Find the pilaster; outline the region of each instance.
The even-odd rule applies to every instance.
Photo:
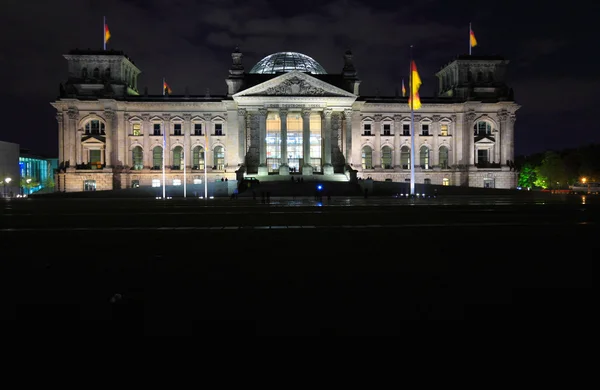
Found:
[[[212,113],[206,113],[203,115],[204,119],[204,124],[205,154],[204,159],[206,166],[206,171],[211,171],[213,166],[214,161],[213,157],[213,153],[210,139],[211,129]]]
[[[285,168],[282,170],[288,173],[289,173],[288,159],[287,148],[287,121],[288,109],[279,109],[280,125],[280,133],[281,143],[280,147],[281,161],[281,168]],[[280,173],[283,171],[280,169]]]
[[[165,166],[170,169],[173,164],[171,149],[170,147],[171,143],[171,128],[172,130],[171,115],[169,114],[163,114],[162,117],[163,121],[162,126],[165,133],[165,139],[166,137],[164,149],[163,151],[165,159]]]
[[[190,139],[191,131],[191,114],[186,113],[182,115],[184,120],[183,126],[184,136],[184,162],[186,169],[191,169],[191,137]]]
[[[111,110],[105,110],[104,115],[106,119],[106,126],[105,130],[106,134],[105,149],[105,164],[106,168],[112,168],[113,164],[113,133],[115,113]]]
[[[310,153],[310,121],[311,109],[302,109],[303,131],[303,160],[302,175],[312,175],[312,169]]]
[[[62,112],[60,112],[56,114],[56,118],[58,126],[58,136],[59,150],[58,163],[59,167],[65,166],[64,165],[64,150],[65,146],[64,127],[64,116]]]
[[[152,164],[151,160],[152,156],[152,152],[150,149],[150,124],[149,120],[150,116],[149,114],[141,114],[142,119],[143,149],[143,165],[145,170],[151,168]]]
[[[67,166],[76,165],[76,153],[75,148],[77,137],[76,138],[77,123],[79,119],[79,112],[77,108],[69,108],[68,113],[69,118],[68,131],[68,154],[69,158],[68,161]]]
[[[268,175],[268,168],[266,164],[266,127],[267,113],[267,109],[262,108],[258,110],[259,118],[259,160],[258,175]]]
[[[326,108],[323,112],[323,119],[322,134],[324,145],[324,156],[323,174],[333,174],[334,172],[332,161],[332,109]]]
[[[241,164],[244,164],[247,147],[246,142],[247,144],[246,133],[246,120],[247,110],[242,108],[238,109],[238,148],[239,160]]]
[[[374,125],[375,136],[374,140],[373,161],[373,167],[376,169],[381,167],[381,123],[382,115],[378,114],[374,115],[375,127]]]
[[[352,154],[353,154],[352,147],[352,119],[353,109],[344,109],[345,126],[346,140],[346,146],[345,150],[346,156],[345,155],[346,160],[346,164],[350,165],[353,163]]]
[[[401,115],[394,115],[394,154],[393,162],[394,168],[401,168],[400,157],[400,150],[401,146],[400,141],[400,137],[402,133],[402,125],[401,121],[402,119]]]
[[[432,147],[431,151],[432,155],[430,155],[431,162],[431,166],[435,167],[439,167],[439,143],[440,123],[440,119],[441,119],[440,115],[433,115],[432,118],[433,122],[431,131],[433,132]]]
[[[475,162],[474,140],[473,123],[476,116],[475,112],[468,112],[465,116],[465,120],[464,135],[466,139],[466,148],[465,152],[466,154],[465,159],[468,165],[473,166]]]

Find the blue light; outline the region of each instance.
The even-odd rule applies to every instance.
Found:
[[[320,192],[322,189],[322,185],[318,185],[317,188]]]

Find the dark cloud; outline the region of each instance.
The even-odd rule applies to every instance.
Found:
[[[597,54],[585,52],[596,45],[590,35],[577,30],[592,23],[592,12],[576,12],[575,7],[534,9],[522,8],[522,1],[508,0],[500,3],[462,2],[445,2],[438,0],[391,2],[384,0],[307,0],[295,3],[263,0],[32,0],[4,0],[0,20],[4,33],[0,42],[0,71],[5,77],[1,104],[10,114],[0,134],[0,139],[16,141],[45,153],[56,154],[56,126],[49,103],[56,98],[59,83],[67,77],[66,60],[61,56],[72,48],[102,48],[102,19],[105,15],[112,34],[109,46],[126,52],[142,70],[139,86],[148,88],[150,93],[159,94],[162,77],[166,77],[175,93],[182,93],[187,86],[194,94],[204,94],[207,87],[215,94],[225,93],[225,82],[233,48],[238,45],[244,54],[244,64],[247,70],[267,54],[286,50],[302,52],[314,58],[330,72],[339,72],[343,65],[343,52],[349,47],[353,51],[363,94],[391,94],[408,74],[409,46],[414,45],[413,53],[423,80],[422,96],[434,93],[436,71],[458,54],[466,53],[468,48],[468,25],[471,21],[479,43],[473,54],[500,54],[510,60],[509,78],[517,100],[523,107],[518,114],[516,152],[527,153],[544,148],[556,148],[573,142],[600,141],[600,132],[589,114],[598,85],[592,78],[598,65]],[[565,126],[577,117],[578,133],[574,137],[572,126]]]

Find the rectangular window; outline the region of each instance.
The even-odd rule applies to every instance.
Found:
[[[94,180],[85,180],[84,183],[84,191],[96,191],[96,181]]]
[[[202,124],[198,123],[195,123],[194,126],[194,135],[198,135],[196,136],[202,135]]]
[[[160,187],[161,185],[161,183],[160,179],[152,179],[152,187]]]
[[[445,186],[449,186],[449,179],[447,178],[443,178],[443,180],[442,185]]]
[[[403,136],[410,136],[410,125],[408,124],[404,124],[403,127]]]
[[[193,184],[202,184],[202,179],[196,178],[193,179]]]
[[[366,136],[370,136],[371,134],[371,124],[364,124],[364,131],[363,135]]]
[[[132,128],[132,135],[135,136],[142,136],[141,123],[133,123]]]
[[[478,149],[477,152],[477,163],[481,165],[483,165],[487,164],[489,160],[488,155],[488,150],[486,149]]]
[[[182,131],[181,128],[182,128],[181,124],[177,123],[174,125],[173,131],[174,129],[174,135],[178,136],[182,135]]]
[[[161,124],[159,123],[154,123],[153,126],[153,135],[156,136],[160,136],[161,134]]]
[[[173,179],[173,186],[181,186],[182,183],[180,179]]]
[[[420,135],[425,136],[429,136],[429,125],[427,124],[423,124],[422,127],[422,134]]]
[[[222,124],[220,123],[216,123],[215,126],[215,135],[220,136],[224,135],[223,134]]]
[[[448,136],[448,125],[446,124],[442,124],[440,127],[440,135],[443,136]]]
[[[390,136],[391,134],[391,125],[389,124],[384,124],[383,127],[383,135]]]

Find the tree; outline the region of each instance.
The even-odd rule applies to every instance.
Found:
[[[49,175],[44,182],[43,186],[48,189],[51,190],[55,187],[55,183],[52,176]]]
[[[567,178],[567,174],[564,163],[559,154],[553,151],[545,152],[545,155],[541,165],[537,167],[535,171],[537,178],[535,185],[544,188],[563,188],[568,186]]]
[[[523,188],[530,188],[534,187],[536,179],[536,174],[535,167],[530,163],[524,163],[521,168],[520,173],[519,171],[518,185]]]

